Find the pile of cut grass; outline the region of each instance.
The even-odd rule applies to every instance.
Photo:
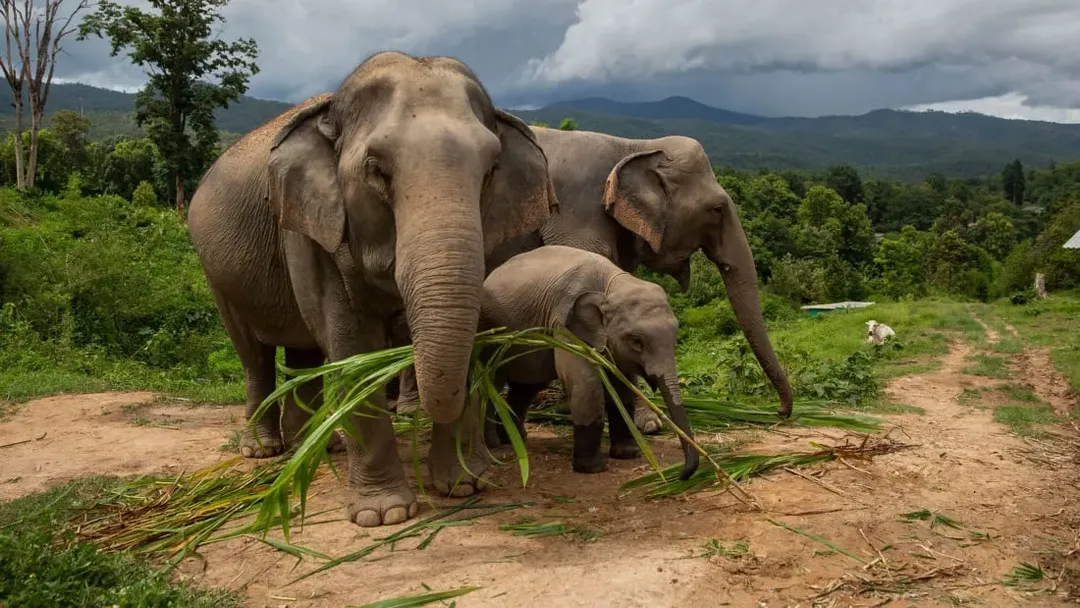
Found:
[[[838,458],[867,460],[875,456],[894,452],[911,447],[887,438],[873,440],[868,434],[859,445],[845,444],[834,446],[814,445],[820,449],[813,451],[773,455],[756,453],[734,454],[730,445],[713,446],[709,456],[694,475],[684,481],[676,477],[682,463],[669,466],[661,472],[653,472],[626,482],[620,486],[620,490],[627,491],[643,488],[648,490],[646,495],[651,498],[667,497],[710,489],[721,489],[751,477],[784,467],[799,467],[833,460]]]
[[[137,555],[105,550],[93,543],[86,542],[73,532],[70,519],[108,499],[121,482],[117,478],[91,477],[0,504],[0,606],[169,606],[177,608],[229,608],[242,605],[242,597],[238,594],[170,581],[168,576]]]
[[[766,427],[776,425],[788,425],[808,427],[827,427],[856,432],[874,432],[880,430],[884,422],[879,418],[867,415],[841,413],[834,411],[829,402],[821,400],[795,400],[791,417],[786,419],[777,414],[775,404],[742,402],[701,393],[682,396],[692,431],[712,431],[751,427]],[[552,405],[546,405],[540,408],[530,410],[528,416],[529,421],[539,421],[560,425],[572,425],[569,414],[561,413]]]

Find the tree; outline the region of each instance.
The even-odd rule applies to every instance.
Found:
[[[1023,166],[1018,158],[1006,166],[1002,173],[1002,187],[1005,195],[1014,205],[1018,205],[1022,204],[1025,190],[1025,178]]]
[[[76,29],[72,24],[76,15],[89,6],[89,0],[79,0],[65,18],[60,17],[64,0],[45,0],[39,5],[37,0],[0,0],[0,13],[4,17],[5,33],[5,51],[0,56],[0,67],[11,90],[16,118],[15,135],[16,183],[19,190],[34,186],[37,169],[39,135],[58,56],[62,50],[61,41]],[[23,138],[23,96],[25,90],[31,116],[29,150],[24,161]]]
[[[53,115],[50,121],[50,129],[58,140],[66,147],[74,166],[80,166],[86,161],[87,145],[87,138],[91,125],[90,119],[79,113],[71,110],[63,110]]]
[[[975,244],[979,245],[999,261],[1003,261],[1009,254],[1016,242],[1017,234],[1016,228],[1008,217],[999,212],[991,211],[979,219],[974,225],[971,230]]]
[[[115,57],[122,49],[130,49],[126,55],[134,63],[147,71],[149,77],[146,87],[136,96],[136,121],[146,132],[161,154],[172,177],[176,211],[183,222],[185,202],[184,179],[200,174],[214,156],[219,135],[214,122],[214,111],[240,98],[247,90],[249,79],[259,71],[255,61],[258,51],[256,42],[250,38],[229,42],[216,38],[213,24],[225,21],[218,12],[228,4],[228,0],[146,0],[155,13],[107,0],[101,0],[96,11],[83,20],[79,39],[92,35],[111,40],[111,56]]]
[[[827,169],[824,181],[825,185],[837,192],[847,203],[860,203],[865,202],[865,195],[862,180],[856,168],[850,165],[836,165]]]
[[[577,125],[575,121],[572,117],[566,117],[560,122],[559,128],[560,130],[569,131],[573,131],[578,129]]]

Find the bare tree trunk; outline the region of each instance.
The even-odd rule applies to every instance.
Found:
[[[60,18],[60,10],[64,0],[44,0],[41,7],[34,7],[36,0],[22,0],[22,31],[16,33],[22,62],[22,74],[26,82],[31,113],[30,146],[27,162],[24,183],[25,187],[32,187],[36,181],[38,136],[43,120],[45,109],[58,56],[62,49],[61,40],[74,31],[73,20],[79,12],[89,7],[90,0],[77,0],[75,6],[65,19]],[[30,14],[36,18],[32,32],[30,26]],[[13,6],[17,0],[0,0]]]
[[[182,224],[185,223],[185,217],[184,213],[185,203],[183,181],[183,176],[178,170],[175,175],[175,182],[176,198],[175,202],[177,214],[179,219]]]
[[[42,113],[35,111],[32,107],[29,153],[27,157],[27,166],[24,181],[25,188],[33,188],[36,181],[37,162],[39,141],[39,133],[43,117]]]
[[[18,190],[25,190],[25,166],[22,133],[23,135],[24,129],[23,105],[21,97],[22,93],[21,87],[14,99],[15,113],[14,147],[15,151],[16,177],[16,185]]]
[[[16,185],[19,190],[25,189],[25,157],[22,138],[25,126],[23,112],[24,107],[23,98],[28,71],[29,57],[30,16],[32,7],[32,0],[0,0],[0,12],[4,20],[4,52],[0,60],[0,67],[12,93],[12,102],[15,112],[15,120],[14,142],[16,161]]]
[[[1036,294],[1039,299],[1046,299],[1048,296],[1047,291],[1045,285],[1045,274],[1040,272],[1036,274],[1035,279],[1035,288]]]

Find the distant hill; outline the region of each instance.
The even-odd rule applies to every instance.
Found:
[[[46,114],[46,123],[51,114],[63,110],[84,111],[92,120],[91,138],[96,139],[117,135],[132,135],[139,131],[130,115],[134,107],[134,94],[125,93],[83,84],[55,84],[51,87]],[[293,104],[279,101],[266,100],[244,96],[237,103],[217,112],[216,117],[219,129],[228,133],[242,134],[262,124]],[[14,114],[11,91],[5,87],[0,87],[0,127],[7,132]]]
[[[738,113],[711,107],[683,97],[671,97],[655,102],[627,103],[601,98],[561,101],[535,111],[515,110],[515,114],[528,121],[539,121],[555,126],[566,116],[572,116],[580,129],[600,131],[631,138],[648,138],[674,134],[689,135],[701,141],[713,163],[742,169],[771,168],[815,169],[832,164],[852,164],[872,175],[902,179],[919,179],[936,171],[951,177],[975,176],[1000,171],[1004,164],[1018,157],[1026,166],[1044,166],[1053,161],[1064,161],[1080,158],[1080,125],[1005,119],[974,113],[918,112],[883,109],[856,116],[792,117],[771,118]]]
[[[611,100],[606,98],[598,97],[558,102],[550,105],[546,109],[577,110],[601,114],[652,119],[693,119],[732,125],[751,125],[769,120],[763,117],[734,112],[709,106],[686,97],[672,96],[659,101],[630,103]]]
[[[832,164],[854,164],[869,175],[919,181],[934,171],[952,177],[983,175],[1000,171],[1005,164],[1017,157],[1029,168],[1080,158],[1080,125],[1002,119],[979,114],[878,110],[856,116],[795,117],[769,118],[715,108],[684,97],[670,97],[654,102],[628,103],[598,97],[557,102],[535,111],[513,110],[521,119],[557,125],[563,118],[571,115],[582,129],[600,131],[626,137],[648,138],[680,133],[700,140],[714,164],[744,169],[816,169]],[[51,91],[48,114],[65,109],[84,111],[92,120],[92,139],[139,132],[131,117],[134,95],[80,84],[56,84]],[[227,142],[262,124],[292,104],[284,102],[247,97],[218,113],[218,124]],[[11,121],[10,93],[0,89],[0,129],[8,131]]]

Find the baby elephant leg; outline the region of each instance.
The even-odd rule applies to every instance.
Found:
[[[574,429],[574,442],[572,458],[574,471],[582,473],[596,473],[604,470],[606,466],[606,458],[601,450],[604,421],[604,388],[596,368],[586,361],[571,353],[556,349],[555,354],[556,369],[565,389]]]

